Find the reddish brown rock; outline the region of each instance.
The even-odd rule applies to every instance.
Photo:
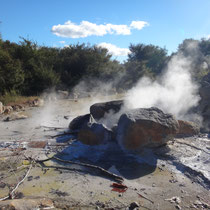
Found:
[[[192,122],[188,121],[178,120],[179,125],[179,129],[176,135],[176,137],[191,136],[199,134],[200,130],[199,126],[196,124]]]
[[[28,147],[31,148],[43,148],[47,145],[47,141],[31,141],[28,143]]]
[[[80,130],[78,134],[78,140],[85,144],[90,145],[95,145],[104,144],[111,140],[112,132],[106,128],[103,124],[95,123],[89,123]]]
[[[154,107],[147,109],[142,108],[131,110],[122,115],[119,120],[117,132],[117,140],[121,147],[130,150],[137,150],[146,146],[151,147],[159,146],[164,144],[168,141],[174,138],[178,130],[179,126],[177,121],[172,115],[163,113],[162,111],[157,108]]]

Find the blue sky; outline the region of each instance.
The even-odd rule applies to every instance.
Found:
[[[0,31],[4,40],[9,40],[15,42],[20,42],[20,36],[37,42],[40,45],[59,47],[63,47],[66,45],[80,43],[88,43],[106,47],[109,49],[113,56],[121,61],[126,58],[130,43],[135,44],[140,43],[157,45],[161,47],[166,47],[170,53],[176,50],[178,46],[184,39],[189,38],[199,39],[210,35],[210,0],[0,0]]]

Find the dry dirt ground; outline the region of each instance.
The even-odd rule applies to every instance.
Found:
[[[93,146],[84,145],[79,142],[71,135],[67,135],[55,137],[55,135],[65,132],[69,122],[76,116],[89,112],[89,106],[95,102],[111,100],[115,98],[106,98],[102,98],[93,100],[89,98],[85,99],[80,99],[76,102],[72,100],[61,100],[48,102],[44,107],[36,108],[28,108],[23,114],[29,117],[26,119],[4,122],[5,116],[0,116],[0,200],[0,209],[135,209],[157,209],[161,210],[180,209],[210,209],[210,140],[207,134],[190,138],[178,139],[168,143],[168,145],[154,150],[146,149],[137,154],[133,154],[126,151],[122,151],[116,143],[110,143],[109,145]],[[119,189],[111,186],[117,181],[108,176],[100,173],[97,169],[66,163],[51,159],[42,163],[37,162],[37,160],[44,160],[54,155],[63,160],[70,160],[75,162],[86,163],[104,168],[105,169],[124,178],[123,184],[127,187]]]

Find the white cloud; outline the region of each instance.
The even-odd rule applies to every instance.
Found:
[[[122,25],[106,24],[102,24],[98,25],[94,23],[92,23],[88,21],[83,21],[78,25],[70,21],[66,21],[63,25],[59,24],[58,25],[54,25],[51,30],[54,34],[61,37],[76,38],[82,38],[94,35],[97,36],[103,36],[107,34],[125,35],[129,35],[131,34],[131,30],[134,29],[141,30],[144,26],[148,25],[148,23],[143,21],[132,21],[130,25]]]
[[[60,44],[65,44],[65,41],[59,41]]]
[[[99,44],[96,46],[108,49],[108,52],[113,55],[116,56],[127,56],[130,52],[131,51],[127,48],[120,48],[115,45],[114,45],[110,43],[108,43],[104,42]]]
[[[144,27],[149,25],[147,22],[143,21],[132,21],[130,25],[130,27],[135,29],[140,30]]]

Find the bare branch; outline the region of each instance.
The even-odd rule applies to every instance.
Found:
[[[120,183],[124,181],[123,177],[119,176],[108,171],[99,166],[91,165],[92,164],[81,163],[73,161],[65,160],[58,158],[54,156],[53,157],[45,159],[46,160],[34,160],[35,162],[40,163],[46,162],[46,161],[54,159],[55,160],[66,163],[78,165],[94,169],[100,171],[102,175],[104,175],[113,179]]]
[[[17,183],[16,187],[9,193],[9,195],[3,198],[0,198],[0,201],[3,201],[9,199],[13,199],[14,197],[14,193],[18,188],[21,183],[23,183],[26,178],[29,174],[30,171],[32,167],[32,164],[31,164],[26,174],[21,181]]]

